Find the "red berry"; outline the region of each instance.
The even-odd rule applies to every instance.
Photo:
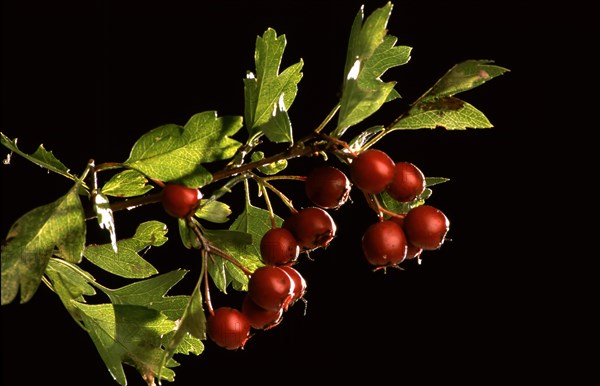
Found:
[[[256,329],[263,330],[267,330],[277,325],[281,322],[284,309],[280,308],[276,310],[267,310],[259,306],[250,297],[247,292],[243,299],[242,308],[242,312],[248,319],[251,326]]]
[[[214,310],[214,313],[207,318],[207,334],[210,339],[219,346],[229,350],[233,350],[243,348],[250,336],[250,323],[247,317],[240,311],[236,309],[228,307],[221,307]]]
[[[397,162],[395,165],[395,173],[391,183],[387,186],[386,191],[391,197],[400,202],[408,202],[413,200],[423,193],[426,187],[425,177],[421,170],[413,164],[408,162]]]
[[[322,208],[329,209],[333,209],[338,208],[348,200],[351,189],[351,185],[350,181],[344,173],[336,167],[330,166],[322,166],[314,169],[307,176],[305,183],[305,191],[308,198],[316,205]]]
[[[415,246],[407,239],[407,254],[405,260],[408,260],[413,259],[417,257],[422,253],[423,249]],[[404,217],[391,217],[390,220],[395,222],[400,225],[403,229],[404,231]],[[405,235],[406,237],[406,233],[405,231]]]
[[[298,242],[292,233],[288,229],[282,228],[271,228],[262,236],[260,244],[260,251],[262,259],[265,264],[278,265],[290,264],[296,261],[300,252],[300,247]]]
[[[402,262],[406,258],[407,250],[407,241],[402,227],[395,222],[390,220],[386,220],[377,222],[369,226],[363,235],[362,240],[362,249],[365,257],[369,263],[375,266],[381,266],[396,265]]]
[[[199,189],[187,187],[187,186],[175,183],[169,183],[164,186],[161,195],[161,202],[164,209],[171,216],[179,218],[183,218],[194,212],[197,208],[202,196],[202,194]]]
[[[406,215],[403,227],[409,242],[415,246],[424,250],[434,250],[440,248],[444,241],[450,225],[449,221],[445,214],[440,210],[429,205],[420,205],[410,210]]]
[[[321,208],[317,207],[308,207],[298,211],[287,218],[282,225],[283,228],[290,230],[302,248],[306,250],[309,250],[321,247],[327,247],[336,234],[336,225],[333,219],[328,212]]]
[[[294,292],[294,282],[290,276],[282,269],[276,266],[267,265],[259,267],[255,270],[249,279],[248,286],[248,294],[257,305],[269,311],[276,311],[282,308],[286,308],[293,298]]]
[[[352,181],[358,188],[367,193],[372,194],[378,194],[384,191],[394,177],[395,169],[395,163],[385,152],[375,149],[367,149],[359,154],[350,164],[350,176]]]
[[[294,294],[292,299],[288,307],[292,305],[297,301],[303,297],[305,293],[307,288],[307,284],[304,278],[300,273],[300,272],[291,266],[282,266],[281,268],[287,272],[293,280],[295,284],[294,289]]]

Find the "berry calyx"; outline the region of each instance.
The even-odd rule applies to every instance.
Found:
[[[301,247],[306,250],[310,250],[329,245],[336,233],[337,228],[333,219],[329,213],[323,209],[318,207],[308,207],[302,209],[288,217],[283,223],[282,227],[291,231]]]
[[[267,265],[257,268],[251,275],[248,282],[248,294],[255,304],[269,311],[276,311],[282,308],[286,308],[292,300],[294,293],[294,282],[290,276],[282,269],[276,266]]]
[[[247,317],[239,310],[229,307],[221,307],[214,310],[214,312],[207,317],[207,334],[210,339],[219,346],[229,350],[234,350],[243,348],[250,336],[250,330],[251,326]]]
[[[299,256],[300,250],[300,245],[290,230],[283,228],[271,228],[261,237],[260,248],[261,258],[265,264],[276,265],[280,265],[291,264],[295,262]]]
[[[395,165],[395,173],[393,178],[389,185],[387,186],[386,191],[394,200],[401,202],[408,202],[413,200],[423,193],[426,187],[425,176],[419,168],[410,162],[397,162]]]
[[[281,322],[284,310],[280,308],[276,310],[267,310],[257,305],[247,293],[246,294],[243,299],[242,308],[242,312],[247,318],[252,328],[260,330],[267,330],[276,326]]]
[[[444,241],[450,225],[449,220],[443,212],[433,206],[427,205],[421,205],[411,209],[406,215],[404,219],[404,223],[403,227],[407,237],[408,241],[416,247],[425,250],[434,250],[440,248]]]
[[[318,167],[312,170],[307,176],[305,183],[305,191],[308,198],[316,205],[322,208],[329,209],[334,209],[338,208],[348,200],[351,189],[351,185],[350,181],[342,171],[335,167],[327,165]]]
[[[202,194],[200,190],[196,188],[191,188],[181,184],[175,183],[167,183],[162,190],[161,195],[161,204],[168,215],[178,218],[185,218],[196,210],[202,197]]]
[[[372,265],[377,266],[383,266],[396,265],[400,263],[406,258],[407,252],[407,239],[401,226],[395,222],[390,220],[383,220],[370,225],[364,233],[361,241],[363,253],[368,262]]]
[[[359,154],[350,164],[350,177],[353,183],[365,193],[376,194],[383,192],[393,179],[395,171],[395,163],[385,152],[375,149],[367,149]]]

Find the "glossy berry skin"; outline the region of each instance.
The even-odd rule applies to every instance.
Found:
[[[243,299],[242,308],[242,312],[247,318],[252,328],[260,330],[267,330],[276,326],[281,322],[284,310],[280,308],[276,310],[267,310],[259,306],[250,297],[247,292]]]
[[[375,149],[367,149],[359,154],[350,164],[350,178],[354,185],[364,192],[371,194],[378,194],[384,191],[393,179],[395,171],[395,163],[385,152]]]
[[[425,177],[421,170],[413,164],[408,162],[397,162],[395,165],[395,173],[391,182],[386,189],[387,193],[395,200],[401,202],[408,202],[413,200],[423,193],[426,187]]]
[[[335,167],[327,165],[318,167],[312,170],[307,176],[305,183],[305,192],[307,196],[312,202],[315,205],[325,209],[334,209],[338,208],[348,200],[351,189],[351,185],[350,181],[342,171]]]
[[[288,217],[281,226],[284,228],[290,230],[300,245],[303,250],[310,250],[321,247],[326,247],[332,240],[335,236],[337,228],[333,219],[329,213],[323,209],[318,207],[308,207],[302,209]]]
[[[407,254],[405,260],[410,260],[420,256],[423,250],[424,249],[414,246],[407,238]],[[400,225],[403,229],[404,231],[404,217],[391,217],[390,220],[395,222]],[[405,235],[406,237],[406,233],[405,231]]]
[[[400,263],[406,258],[407,250],[407,241],[403,230],[401,226],[395,222],[390,220],[385,220],[371,224],[364,233],[361,241],[363,253],[368,262],[372,265],[377,266],[383,266],[396,265]]]
[[[280,265],[291,264],[295,262],[299,256],[300,250],[300,245],[290,230],[283,228],[271,228],[261,237],[260,248],[261,258],[265,264],[276,265]]]
[[[306,292],[307,284],[304,278],[300,273],[300,272],[291,266],[282,266],[281,268],[286,271],[295,283],[294,290],[294,294],[290,303],[288,307],[292,305],[297,301],[303,297]]]
[[[251,326],[247,317],[240,311],[236,309],[228,307],[221,307],[214,310],[214,313],[207,318],[207,334],[210,339],[219,346],[229,350],[234,350],[243,348],[250,336],[250,330]]]
[[[444,241],[450,225],[449,220],[443,212],[433,206],[427,205],[420,205],[412,209],[406,214],[403,227],[409,242],[415,246],[424,250],[434,250],[440,248]]]
[[[196,188],[191,188],[180,184],[172,183],[168,183],[163,187],[161,194],[161,204],[168,215],[178,218],[183,218],[193,213],[197,208],[202,197],[202,194],[200,190]]]
[[[276,266],[266,265],[258,268],[253,272],[249,279],[248,286],[248,294],[255,304],[269,311],[276,311],[282,308],[286,308],[292,300],[294,293],[294,281],[284,270]]]

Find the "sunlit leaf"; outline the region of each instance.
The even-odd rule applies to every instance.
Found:
[[[287,113],[297,94],[297,86],[302,77],[302,60],[287,68],[283,72],[279,73],[282,58],[286,43],[285,35],[278,36],[274,29],[268,28],[262,36],[258,36],[256,40],[255,57],[256,73],[248,72],[244,81],[245,103],[244,119],[251,138],[262,131],[270,141],[277,142],[293,142],[291,122]]]
[[[148,180],[140,172],[133,170],[126,170],[113,176],[103,185],[101,190],[103,194],[110,196],[121,197],[130,197],[142,195],[153,189],[152,185],[147,184]]]
[[[184,127],[173,124],[161,126],[148,132],[140,137],[132,148],[130,155],[125,164],[141,172],[150,177],[164,182],[177,181],[189,186],[197,187],[205,185],[212,180],[212,175],[201,164],[231,158],[241,144],[231,137],[242,127],[242,118],[237,116],[218,117],[216,111],[208,111],[193,115]]]

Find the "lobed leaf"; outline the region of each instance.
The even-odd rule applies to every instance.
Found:
[[[173,124],[161,126],[148,132],[138,139],[132,149],[129,157],[124,164],[143,173],[151,178],[166,182],[176,180],[189,186],[197,187],[205,185],[212,180],[212,175],[201,164],[227,159],[233,156],[240,145],[238,141],[230,137],[242,127],[242,118],[235,116],[218,117],[216,111],[208,111],[193,115],[184,127]]]
[[[279,73],[281,63],[286,43],[285,35],[278,36],[274,29],[268,28],[262,36],[258,36],[256,40],[255,57],[256,73],[248,72],[244,80],[245,110],[244,116],[247,128],[251,138],[263,132],[272,142],[293,142],[291,123],[287,112],[295,99],[297,92],[297,86],[302,77],[303,60],[302,60]]]
[[[426,128],[433,129],[438,127],[442,127],[451,130],[474,128],[489,128],[494,127],[483,113],[468,103],[453,97],[448,97],[432,102],[426,102],[417,104],[410,109],[406,115],[402,118],[391,128],[390,132],[399,129],[421,129]]]
[[[110,273],[127,278],[145,278],[158,273],[158,270],[137,253],[151,246],[162,246],[167,240],[166,236],[167,230],[166,225],[158,221],[149,221],[139,225],[133,237],[117,241],[117,252],[113,249],[112,244],[90,245],[86,247],[83,253],[87,260]]]
[[[174,381],[174,372],[169,369],[160,369],[164,351],[162,347],[162,337],[172,331],[176,326],[176,322],[167,318],[164,314],[154,309],[140,305],[118,304],[104,304],[90,305],[74,302],[75,306],[79,309],[82,321],[96,348],[112,376],[120,385],[125,386],[127,382],[126,375],[123,368],[123,363],[134,366],[145,379],[151,379],[160,371],[162,378],[170,381]]]
[[[141,173],[135,170],[126,170],[111,177],[102,187],[101,191],[104,195],[118,197],[130,197],[143,195],[153,189],[153,186],[148,184],[148,179]]]
[[[348,46],[338,120],[336,128],[331,135],[340,138],[348,128],[362,121],[377,111],[383,104],[400,96],[394,89],[395,82],[383,82],[380,77],[390,68],[405,64],[409,61],[411,48],[406,46],[395,46],[397,38],[387,34],[387,25],[392,9],[392,5],[389,1],[385,6],[376,10],[363,22],[363,9],[357,14],[352,27]]]
[[[68,168],[63,163],[57,159],[51,151],[47,151],[41,143],[34,153],[28,154],[19,149],[17,145],[17,138],[12,140],[4,134],[0,132],[0,143],[13,152],[18,154],[33,163],[48,170],[76,181],[78,177],[70,173]]]
[[[20,290],[20,302],[24,303],[30,300],[38,288],[51,255],[57,255],[70,262],[75,263],[80,263],[85,243],[86,232],[84,211],[78,193],[79,182],[70,189],[68,193],[52,203],[38,207],[28,212],[17,220],[11,227],[6,238],[6,243],[2,245],[1,262],[2,293],[1,297],[3,305],[12,302]]]

